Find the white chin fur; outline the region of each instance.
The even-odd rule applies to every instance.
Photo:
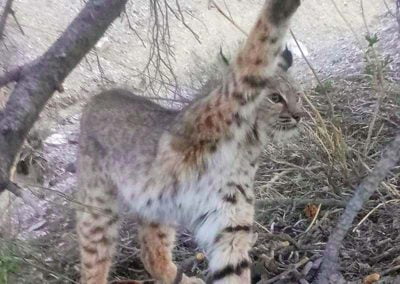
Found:
[[[297,136],[299,132],[299,130],[297,126],[296,128],[295,128],[288,130],[277,130],[273,131],[272,137],[272,141],[276,143],[286,143],[290,142],[289,140],[295,136]]]

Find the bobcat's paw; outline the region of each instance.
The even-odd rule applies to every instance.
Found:
[[[270,19],[271,20],[273,24],[279,24],[286,21],[287,20],[291,17],[300,5],[300,0],[271,0],[268,8],[268,12]]]

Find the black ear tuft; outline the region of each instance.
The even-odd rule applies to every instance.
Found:
[[[285,71],[287,71],[293,64],[293,57],[292,52],[288,49],[287,45],[284,50],[281,54],[280,58],[279,63],[278,65]]]

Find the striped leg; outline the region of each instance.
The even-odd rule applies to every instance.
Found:
[[[173,228],[166,226],[152,223],[143,224],[139,230],[139,241],[141,245],[141,255],[142,261],[146,269],[157,282],[163,284],[200,284],[205,283],[201,280],[196,278],[188,278],[186,275],[178,274],[177,268],[172,259],[172,251],[175,239],[175,231]]]
[[[248,203],[239,205],[239,204],[228,206],[223,214],[219,212],[211,215],[203,223],[197,232],[197,238],[201,244],[202,241],[206,244],[207,250],[207,256],[209,260],[209,270],[210,272],[207,284],[251,284],[250,269],[250,259],[248,253],[253,243],[252,225],[253,221],[253,210]]]
[[[117,200],[110,193],[116,190],[109,186],[110,184],[96,177],[95,182],[87,182],[80,180],[81,202],[88,205],[86,210],[77,212],[77,227],[81,257],[81,283],[90,284],[106,284],[117,240],[118,232]]]

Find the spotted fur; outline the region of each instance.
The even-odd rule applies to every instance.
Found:
[[[81,130],[78,175],[80,201],[88,205],[86,211],[79,211],[77,228],[81,253],[82,283],[93,284],[106,284],[118,234],[119,202],[126,203],[132,214],[140,218],[139,240],[141,245],[141,257],[146,269],[158,283],[205,283],[201,280],[181,275],[172,261],[172,250],[176,225],[184,226],[192,231],[197,241],[204,249],[209,260],[209,284],[250,284],[250,260],[248,252],[253,242],[252,229],[254,210],[253,183],[263,145],[270,140],[281,140],[295,131],[301,116],[299,94],[286,73],[278,65],[278,59],[282,51],[282,42],[287,30],[289,19],[300,4],[300,0],[267,0],[247,40],[230,67],[223,81],[207,95],[199,98],[181,111],[168,110],[144,98],[133,95],[129,91],[117,89],[104,92],[95,97],[84,111],[81,123]],[[133,281],[125,283],[140,283]]]

